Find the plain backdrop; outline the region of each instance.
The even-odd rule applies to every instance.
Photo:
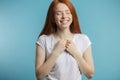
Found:
[[[0,0],[0,80],[36,80],[35,73],[35,53],[36,41],[40,32],[43,27],[49,5],[52,0]],[[92,49],[95,68],[95,72],[94,77],[90,80],[120,80],[120,75],[119,77],[120,71],[120,20],[120,0],[71,0],[76,9],[80,23],[81,28],[83,33],[89,36],[89,37],[92,42]],[[83,74],[83,80],[87,80],[87,79]]]

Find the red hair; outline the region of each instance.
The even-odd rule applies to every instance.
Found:
[[[54,16],[55,12],[55,8],[58,3],[63,3],[68,6],[68,7],[70,10],[73,17],[73,21],[70,26],[70,31],[73,33],[82,33],[80,27],[77,15],[75,9],[69,0],[53,0],[53,1],[50,5],[48,11],[45,23],[42,31],[41,32],[39,36],[43,34],[50,35],[48,34],[55,33],[57,30],[57,26],[55,22]]]

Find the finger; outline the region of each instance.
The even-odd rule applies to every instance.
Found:
[[[68,45],[72,43],[69,41],[67,41],[66,45],[70,46]]]
[[[70,49],[68,47],[64,50],[69,51],[68,49]]]
[[[70,40],[67,40],[68,43],[70,43]]]
[[[65,46],[67,50],[70,46],[70,44],[67,44]]]
[[[66,46],[69,46],[70,43],[66,43]]]

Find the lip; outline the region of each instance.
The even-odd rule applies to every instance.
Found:
[[[65,24],[69,22],[69,20],[61,20],[60,23]]]

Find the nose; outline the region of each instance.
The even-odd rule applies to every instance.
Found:
[[[62,18],[64,19],[66,17],[66,13],[62,13]]]

